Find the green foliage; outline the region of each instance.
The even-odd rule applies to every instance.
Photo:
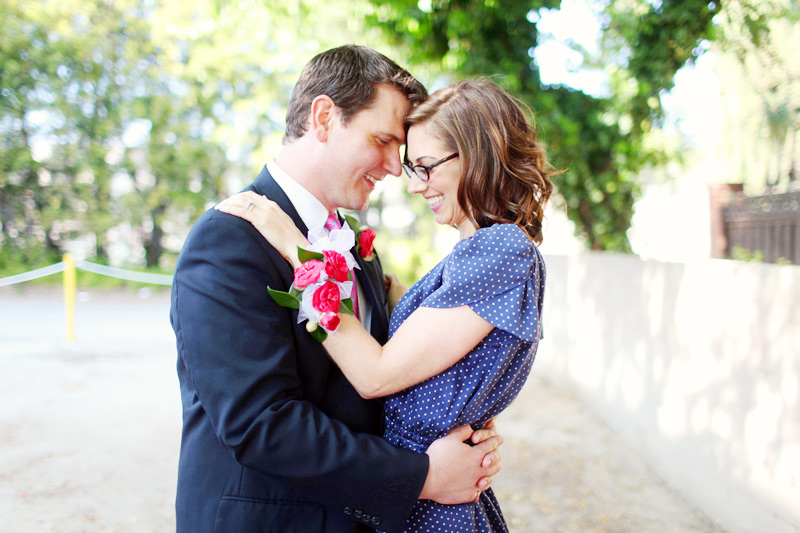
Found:
[[[149,3],[132,0],[114,2],[91,1],[54,3],[41,0],[26,3],[8,2],[0,3],[5,22],[0,30],[3,104],[0,119],[0,140],[5,148],[0,165],[0,209],[3,213],[2,244],[27,263],[42,247],[59,257],[68,241],[89,237],[94,244],[95,260],[107,261],[110,230],[126,221],[142,232],[147,248],[146,265],[157,266],[161,252],[160,240],[167,210],[172,206],[197,212],[209,198],[218,198],[223,157],[219,147],[201,139],[202,113],[168,89],[179,81],[159,70],[149,22],[153,13]],[[126,146],[125,134],[136,121],[150,124],[149,145]],[[192,180],[199,182],[195,192],[205,191],[207,198],[189,194]]]
[[[282,291],[275,290],[269,287],[268,286],[268,291],[270,295],[273,299],[278,305],[283,307],[295,309],[299,309],[300,305],[300,299],[298,296]]]
[[[381,2],[373,21],[391,32],[396,42],[408,49],[411,62],[425,62],[455,78],[491,75],[505,88],[528,103],[535,113],[535,119],[552,162],[558,168],[566,170],[555,182],[566,207],[568,215],[592,249],[630,251],[625,233],[629,226],[633,203],[638,190],[629,175],[642,160],[637,139],[622,133],[612,114],[612,102],[563,88],[542,86],[537,68],[529,52],[537,43],[537,26],[529,20],[529,13],[542,8],[556,8],[560,3],[550,0],[535,2],[505,2],[474,0],[432,2],[429,9],[421,10],[415,1],[400,0],[393,2]]]
[[[731,256],[732,259],[740,261],[752,262],[756,262],[760,263],[763,262],[764,258],[763,252],[759,250],[750,250],[740,246],[736,246],[732,251]]]
[[[568,170],[561,176],[557,177],[556,184],[564,205],[579,234],[591,249],[624,252],[631,252],[625,231],[629,228],[634,202],[640,192],[633,173],[640,167],[641,149],[636,138],[622,133],[616,123],[608,124],[607,119],[612,103],[606,100],[592,98],[582,93],[563,88],[547,89],[545,96],[552,98],[549,116],[545,119],[540,112],[538,121],[551,154],[557,165]]]
[[[18,4],[4,1],[1,5],[4,12],[3,23],[0,28],[0,209],[2,224],[0,243],[3,249],[2,261],[20,260],[29,265],[36,265],[42,255],[49,255],[42,246],[48,236],[38,223],[38,209],[51,206],[50,198],[43,198],[33,194],[38,188],[40,166],[33,156],[31,144],[32,131],[27,114],[32,106],[42,106],[47,104],[48,97],[46,91],[41,91],[41,80],[55,71],[50,54],[46,53],[47,33],[45,29],[35,25],[25,24],[25,14]],[[14,248],[9,246],[12,240],[18,243]],[[28,249],[31,253],[19,253]]]
[[[604,57],[586,62],[602,64],[611,75],[615,91],[611,98],[598,98],[562,87],[543,86],[530,51],[538,44],[537,11],[559,7],[559,1],[437,0],[419,2],[412,0],[374,1],[375,13],[369,21],[384,28],[391,39],[405,50],[413,65],[425,64],[427,71],[445,73],[452,79],[470,76],[494,76],[501,85],[528,103],[535,112],[536,122],[553,164],[566,172],[556,179],[556,187],[569,216],[589,247],[596,250],[631,251],[626,235],[639,189],[636,176],[645,165],[663,162],[664,155],[645,144],[646,135],[661,113],[659,93],[672,87],[675,71],[703,50],[699,43],[710,36],[712,17],[720,10],[717,3],[699,0],[666,0],[655,3],[637,0],[609,3],[604,14],[609,22],[606,32]]]
[[[58,261],[70,244],[81,240],[94,248],[94,261],[107,262],[110,246],[128,238],[132,243],[130,265],[169,268],[189,226],[211,203],[252,180],[254,173],[279,146],[286,106],[300,66],[321,50],[355,40],[381,49],[431,85],[468,76],[489,75],[530,105],[554,166],[566,171],[555,180],[564,207],[591,249],[628,251],[627,231],[638,190],[637,175],[645,165],[660,162],[663,156],[646,148],[646,134],[659,117],[658,91],[671,87],[673,72],[702,49],[697,40],[711,38],[709,20],[719,8],[709,2],[625,0],[608,4],[605,56],[593,61],[608,64],[614,91],[609,98],[597,98],[563,87],[543,86],[531,53],[539,38],[534,15],[538,10],[559,8],[560,1],[440,0],[355,0],[345,5],[313,0],[280,4],[258,1],[201,0],[196,2],[73,0],[0,0],[0,178],[0,267],[23,270]],[[381,259],[410,282],[433,262],[434,223],[425,204],[403,196],[374,199],[373,209],[404,203],[418,216],[412,228],[379,227],[378,250],[383,238],[391,241],[392,250]],[[764,38],[755,22],[752,35]]]
[[[636,93],[629,103],[634,124],[640,125],[642,121],[658,120],[662,113],[660,98],[661,91],[673,89],[675,72],[704,52],[703,41],[713,37],[712,19],[720,10],[720,2],[705,0],[664,0],[660,2],[641,4],[632,9],[629,2],[611,2],[606,10],[611,19],[606,32],[606,44],[617,39],[629,54],[627,69],[636,86]],[[650,7],[642,13],[644,6]]]
[[[731,259],[739,261],[758,263],[764,263],[764,252],[760,250],[753,250],[740,246],[735,246],[731,252]],[[780,257],[775,260],[775,264],[782,265],[793,265],[792,261],[784,257]]]
[[[300,262],[304,263],[310,260],[323,260],[324,256],[322,253],[310,251],[302,248],[298,246],[297,248],[298,258]]]
[[[27,0],[0,0],[0,125],[0,243],[9,262],[38,266],[46,257],[54,263],[66,249],[78,242],[95,250],[88,258],[105,263],[111,246],[127,241],[131,244],[129,266],[171,266],[189,225],[206,209],[233,189],[248,183],[280,141],[284,111],[300,66],[322,49],[349,41],[356,34],[366,45],[378,31],[363,28],[364,3],[332,6],[321,0],[275,5],[255,1],[233,2],[209,0],[188,3],[141,0]]]

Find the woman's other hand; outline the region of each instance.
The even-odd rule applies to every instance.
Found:
[[[385,273],[385,282],[387,294],[390,314],[399,301],[408,289],[399,279],[394,273]]]

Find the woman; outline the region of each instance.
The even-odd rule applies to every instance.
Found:
[[[338,329],[324,340],[324,346],[362,397],[387,397],[384,413],[386,425],[385,438],[397,445],[421,452],[451,429],[466,423],[478,428],[506,408],[519,392],[530,371],[540,338],[545,266],[536,244],[541,243],[543,208],[553,190],[544,151],[520,104],[493,82],[469,79],[436,92],[406,118],[407,150],[404,168],[409,177],[408,192],[425,196],[438,223],[457,227],[461,240],[447,257],[399,298],[403,290],[395,280],[389,288],[390,306],[396,304],[391,315],[390,340],[382,348],[353,316],[343,314]],[[508,531],[494,495],[488,488],[474,503],[448,506],[420,499],[406,526],[407,531]],[[301,266],[296,250],[309,244],[289,219],[268,199],[246,192],[224,201],[217,208],[249,220],[296,267]],[[268,224],[245,207],[252,201],[269,212]]]

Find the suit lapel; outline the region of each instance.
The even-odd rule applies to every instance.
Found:
[[[354,247],[351,251],[360,269],[356,269],[356,275],[372,308],[371,327],[371,333],[381,344],[385,343],[388,337],[389,320],[388,311],[388,304],[385,294],[383,272],[377,255],[372,261],[364,261]]]
[[[253,183],[244,190],[252,190],[267,197],[278,204],[281,208],[294,222],[303,235],[308,235],[308,229],[300,217],[295,208],[283,190],[277,183],[268,171],[266,165],[262,170]]]

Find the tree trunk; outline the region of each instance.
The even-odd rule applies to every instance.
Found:
[[[145,237],[144,242],[146,267],[149,268],[158,266],[163,250],[162,242],[163,236],[163,230],[160,224],[161,219],[166,207],[162,205],[151,211],[152,230],[149,235]]]

